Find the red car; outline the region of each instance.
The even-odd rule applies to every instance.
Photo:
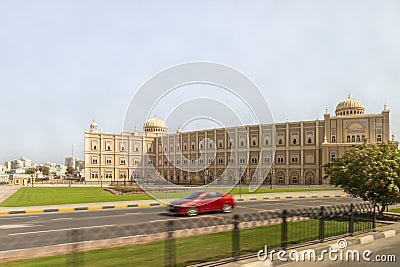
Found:
[[[232,195],[217,191],[197,191],[192,193],[181,199],[177,200],[171,202],[168,208],[169,212],[176,214],[185,214],[189,216],[195,216],[199,213],[215,211],[221,211],[227,213],[231,212],[235,205],[234,199]]]

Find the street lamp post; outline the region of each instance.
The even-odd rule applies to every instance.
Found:
[[[242,173],[242,169],[240,166],[239,171],[239,187],[240,199],[241,197],[241,185]]]
[[[208,178],[206,178],[209,174],[209,170],[206,169],[204,172],[204,184],[206,187],[207,189],[207,182],[206,179]]]
[[[272,182],[274,175],[274,171],[272,168],[271,172],[271,176],[269,180],[269,188],[272,189]]]

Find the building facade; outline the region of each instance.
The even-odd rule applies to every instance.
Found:
[[[107,134],[99,132],[97,123],[93,122],[85,133],[85,181],[102,182],[132,182],[151,183],[156,176],[176,184],[189,185],[199,185],[208,183],[231,184],[238,179],[244,184],[262,182],[266,184],[283,185],[314,185],[329,184],[329,180],[323,179],[323,165],[342,154],[354,144],[365,142],[373,143],[391,140],[390,132],[389,111],[385,105],[383,111],[377,114],[365,114],[364,104],[350,96],[336,106],[335,115],[331,115],[327,109],[322,120],[277,123],[273,125],[249,125],[244,127],[198,130],[198,131],[169,133],[165,122],[158,118],[153,118],[145,122],[144,131],[125,132],[118,134]]]

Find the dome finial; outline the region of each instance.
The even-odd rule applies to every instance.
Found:
[[[349,90],[348,98],[351,98],[351,92]]]
[[[387,110],[387,103],[385,102],[384,106],[384,110]]]
[[[325,114],[329,114],[329,111],[327,106],[326,105]]]

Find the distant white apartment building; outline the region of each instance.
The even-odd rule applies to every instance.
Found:
[[[73,156],[65,158],[65,164],[67,167],[71,167],[79,171],[82,171],[84,168],[84,161],[79,159],[79,158],[75,156]]]
[[[7,170],[6,166],[4,166],[0,165],[0,184],[8,184],[9,182],[9,174],[7,174]]]
[[[19,158],[21,159],[12,160],[5,162],[5,165],[7,169],[7,171],[12,171],[20,169],[26,169],[32,167],[33,167],[32,162],[32,160],[30,160],[24,157]]]

